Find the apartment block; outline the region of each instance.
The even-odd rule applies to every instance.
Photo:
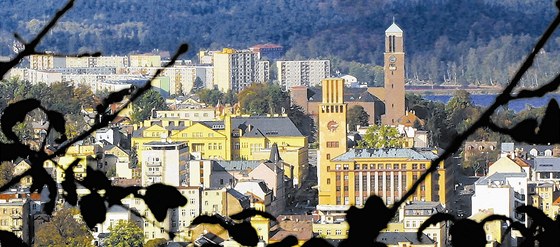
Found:
[[[214,67],[213,76],[213,83],[220,91],[225,92],[232,89],[235,92],[239,92],[254,83],[263,83],[269,81],[270,74],[269,61],[260,61],[257,54],[247,50],[235,50],[231,48],[225,48],[220,52],[213,52],[213,63]]]
[[[294,86],[315,86],[320,85],[321,81],[322,80],[330,77],[330,60],[305,60],[301,61],[276,61],[277,73],[277,78],[280,85],[283,89],[287,90]]]
[[[142,167],[142,186],[148,186],[155,183],[162,183],[173,186],[179,186],[184,182],[186,182],[186,176],[185,171],[181,173],[189,159],[188,147],[186,143],[180,142],[155,141],[153,142],[145,143],[140,151],[141,155],[140,159]]]

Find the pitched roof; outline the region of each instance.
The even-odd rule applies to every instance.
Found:
[[[257,167],[257,166],[261,164],[261,161],[230,161],[217,160],[213,161],[222,167],[227,171],[236,170],[240,170],[253,169]]]
[[[270,156],[268,161],[273,163],[277,163],[283,159],[280,156],[277,143],[273,143],[273,144],[271,148]]]
[[[534,165],[533,167],[536,172],[559,172],[560,170],[560,158],[558,157],[537,157],[532,161],[534,161]]]
[[[350,149],[345,153],[341,155],[334,158],[333,161],[352,161],[358,158],[406,158],[410,160],[432,160],[438,157],[434,153],[427,151],[413,149],[403,148],[386,148],[382,149]]]
[[[387,28],[385,32],[388,33],[403,33],[403,31],[397,24],[393,22],[391,26],[388,27],[390,28]]]
[[[370,102],[381,101],[379,98],[369,92],[368,93],[368,88],[344,88],[344,102]],[[322,95],[321,88],[312,87],[308,89],[308,101],[313,102],[322,102]]]
[[[255,116],[249,117],[235,117],[231,118],[232,126],[232,130],[241,129],[245,134],[257,133],[252,130],[259,130],[261,135],[268,136],[302,136],[301,132],[297,128],[293,122],[287,117],[277,117]],[[249,126],[251,126],[251,131],[246,131]]]

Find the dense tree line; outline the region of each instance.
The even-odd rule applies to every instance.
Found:
[[[470,84],[502,84],[506,82],[536,38],[542,31],[554,13],[550,1],[530,1],[520,0],[498,1],[481,0],[467,1],[439,0],[415,1],[398,0],[356,1],[287,0],[279,1],[222,1],[212,0],[178,1],[135,0],[110,2],[95,0],[79,2],[41,44],[45,48],[61,52],[101,51],[105,54],[126,54],[132,52],[147,52],[153,49],[173,50],[178,40],[188,40],[192,46],[189,56],[193,57],[199,49],[218,49],[223,47],[246,48],[258,43],[271,42],[281,44],[287,49],[286,58],[330,58],[340,60],[332,67],[334,72],[355,74],[360,81],[378,84],[383,80],[374,71],[374,65],[382,65],[385,29],[390,25],[393,16],[405,32],[408,75],[409,80],[419,82]],[[38,4],[30,0],[17,1],[9,0],[0,2],[0,14],[5,17],[0,32],[0,55],[8,55],[11,51],[12,33],[16,31],[26,37],[34,35],[61,3],[51,0]],[[540,83],[554,73],[559,64],[554,58],[558,55],[560,40],[555,40],[547,45],[537,65],[524,82],[528,86]]]

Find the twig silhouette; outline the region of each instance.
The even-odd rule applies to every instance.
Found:
[[[466,130],[458,135],[441,154],[436,159],[432,160],[430,166],[419,178],[403,196],[400,200],[395,203],[390,209],[391,215],[395,215],[398,211],[399,207],[411,196],[414,194],[422,182],[426,179],[428,175],[436,171],[439,164],[459,149],[463,142],[477,130],[482,127],[489,126],[490,118],[498,107],[505,104],[514,99],[512,95],[513,90],[518,84],[520,80],[528,69],[532,66],[536,56],[549,39],[560,23],[560,15],[557,15],[536,44],[533,50],[526,59],[509,84],[496,99],[494,103],[487,108],[479,118]],[[560,83],[558,79],[556,79],[537,90],[535,93],[524,93],[523,97],[527,97],[530,95],[538,95],[545,92],[552,92],[551,88],[556,84]],[[560,1],[556,1],[557,8],[560,8]]]

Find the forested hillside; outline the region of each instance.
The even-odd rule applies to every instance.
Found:
[[[414,82],[503,84],[556,13],[553,1],[515,0],[276,0],[251,0],[235,1],[213,0],[110,0],[80,0],[43,43],[42,48],[63,52],[101,51],[105,54],[127,54],[131,52],[147,52],[153,49],[174,50],[179,42],[188,42],[191,46],[190,57],[201,49],[218,49],[224,47],[245,48],[258,43],[272,42],[286,46],[286,58],[336,58],[333,68],[347,74],[353,66],[380,65],[382,61],[384,31],[395,17],[397,24],[405,31],[407,59],[407,78]],[[3,17],[0,27],[0,55],[10,55],[13,34],[16,30],[26,38],[35,33],[63,3],[57,0],[2,0],[0,4],[0,13]],[[531,78],[526,78],[525,85],[541,83],[559,69],[560,39],[555,38],[540,57]],[[357,76],[363,81],[373,81],[373,69]]]

